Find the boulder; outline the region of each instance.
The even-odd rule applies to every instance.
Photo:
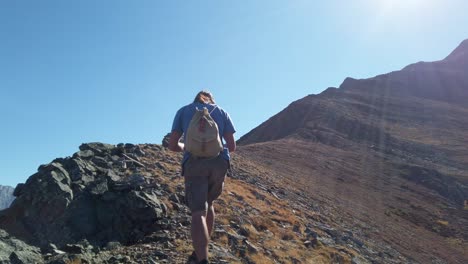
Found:
[[[55,160],[49,164],[41,165],[36,173],[29,178],[25,184],[19,184],[15,191],[17,198],[12,206],[0,213],[0,224],[11,234],[27,242],[40,247],[47,247],[52,243],[61,248],[68,244],[73,244],[85,238],[93,244],[104,245],[110,241],[117,241],[124,244],[136,241],[148,233],[158,229],[157,221],[167,216],[167,207],[159,200],[164,191],[156,189],[162,187],[151,182],[150,175],[136,171],[128,175],[123,173],[121,165],[116,160],[145,155],[144,151],[137,145],[127,144],[117,146],[100,143],[90,143],[80,145],[80,151],[71,157]],[[140,171],[145,165],[139,162]]]

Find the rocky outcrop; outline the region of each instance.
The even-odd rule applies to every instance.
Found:
[[[0,185],[0,210],[5,209],[3,208],[8,208],[14,199],[13,193],[14,189],[13,187],[8,186],[4,186]]]
[[[102,143],[88,143],[80,146],[80,150],[70,157],[54,159],[51,163],[40,166],[37,173],[33,174],[24,184],[19,184],[14,193],[17,198],[10,208],[0,212],[0,227],[6,231],[0,231],[0,263],[147,263],[182,263],[187,259],[188,250],[180,251],[180,244],[190,245],[190,215],[184,203],[183,181],[180,177],[181,154],[170,152],[160,145],[144,145],[120,144],[116,146]],[[216,263],[239,263],[239,259],[233,255],[222,245],[212,244],[212,260]]]
[[[446,198],[454,204],[459,207],[463,207],[465,202],[468,197],[468,186],[458,181],[454,178],[447,175],[445,175],[434,169],[425,168],[418,166],[402,165],[402,171],[401,176],[408,180],[419,184],[427,188],[435,191],[442,196]]]
[[[122,243],[128,243],[136,241],[151,231],[158,230],[158,221],[166,216],[167,209],[160,199],[162,193],[157,184],[145,173],[144,166],[138,159],[145,153],[139,147],[131,144],[121,144],[117,146],[99,143],[81,144],[80,150],[71,157],[57,159],[50,163],[39,167],[38,172],[30,177],[26,183],[18,185],[14,193],[16,199],[10,207],[0,213],[0,225],[13,235],[35,245],[43,247],[53,243],[60,247],[67,244],[76,242],[85,238],[95,244],[104,244],[110,241],[118,241]]]

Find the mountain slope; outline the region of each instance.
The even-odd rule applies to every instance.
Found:
[[[468,259],[468,207],[468,117],[468,41],[464,40],[448,57],[441,61],[416,63],[401,70],[362,80],[347,78],[339,88],[330,88],[318,95],[310,95],[291,104],[285,109],[254,129],[239,140],[240,152],[251,160],[269,167],[278,179],[291,190],[299,189],[311,200],[324,200],[343,213],[342,226],[351,226],[358,221],[356,233],[372,241],[386,242],[389,247],[418,263],[430,263],[436,261],[443,263],[465,263]]]
[[[5,208],[9,207],[12,202],[14,198],[13,194],[14,188],[9,186],[4,186],[0,185],[0,210]]]

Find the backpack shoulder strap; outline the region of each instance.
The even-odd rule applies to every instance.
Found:
[[[217,110],[218,106],[216,105],[214,105],[214,108],[209,112],[210,116],[212,112],[213,113],[216,108]]]

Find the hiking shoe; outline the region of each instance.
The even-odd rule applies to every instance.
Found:
[[[197,263],[200,264],[209,264],[208,260],[204,259],[199,262]]]
[[[196,264],[198,263],[198,259],[194,250],[191,255],[190,255],[188,259],[187,264]]]

